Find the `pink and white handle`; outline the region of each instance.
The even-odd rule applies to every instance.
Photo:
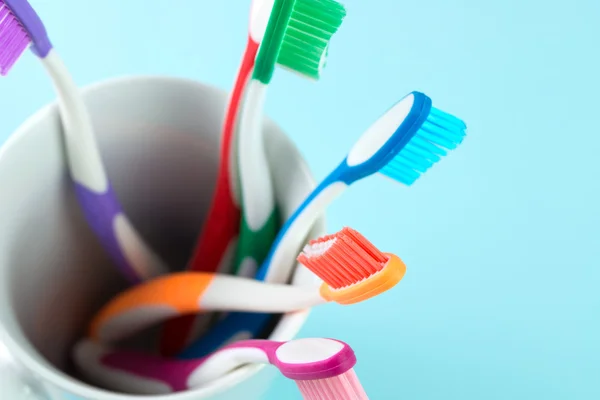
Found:
[[[178,360],[149,355],[138,352],[112,349],[88,340],[80,341],[74,348],[74,360],[78,369],[92,382],[110,389],[140,394],[165,394],[200,387],[226,374],[239,366],[250,363],[271,364],[278,368],[283,375],[296,381],[312,381],[337,377],[352,369],[356,363],[356,356],[348,344],[337,340],[322,338],[308,338],[281,342],[262,340],[252,340],[240,341],[226,346],[206,358],[194,360]]]

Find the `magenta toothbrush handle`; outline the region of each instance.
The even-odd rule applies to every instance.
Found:
[[[128,391],[137,392],[149,383],[161,385],[167,390],[175,392],[199,387],[219,378],[235,368],[248,363],[271,364],[278,368],[285,377],[298,381],[319,380],[340,376],[355,366],[356,360],[353,350],[346,343],[333,339],[310,338],[293,340],[288,342],[278,342],[266,340],[245,340],[228,345],[208,356],[201,359],[189,360],[171,359],[130,351],[105,349],[102,345],[87,340],[76,345],[75,360],[79,368],[92,379],[109,384],[119,374],[119,381]]]
[[[274,359],[276,350],[281,343],[268,341],[256,340],[246,340],[226,346],[209,356],[193,360],[183,360],[166,358],[144,354],[139,352],[119,350],[107,353],[99,361],[100,364],[113,370],[118,370],[143,379],[148,379],[160,382],[170,387],[174,392],[186,390],[193,388],[189,378],[198,368],[202,367],[211,356],[215,356],[232,349],[246,349],[250,348],[262,350],[265,354],[265,361]],[[229,372],[224,370],[223,373]]]
[[[143,354],[144,353],[129,351],[117,351],[106,354],[99,362],[107,367],[137,376],[145,380],[149,379],[155,381],[161,382],[170,387],[173,392],[182,391],[190,389],[188,382],[190,376],[203,362],[203,360],[184,360],[166,359],[161,357]]]

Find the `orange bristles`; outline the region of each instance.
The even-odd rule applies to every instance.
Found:
[[[406,268],[403,262],[395,255],[382,252],[358,232],[346,226],[336,234],[324,236],[318,239],[310,241],[296,259],[324,281],[320,291],[322,297],[329,301],[333,300],[340,304],[351,304],[366,300],[386,291],[397,284],[404,276]]]
[[[327,235],[309,242],[298,257],[298,261],[307,267],[333,289],[339,289],[357,283],[382,270],[390,258],[379,250],[360,233],[347,226],[335,234]]]

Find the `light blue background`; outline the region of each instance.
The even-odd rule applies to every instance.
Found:
[[[560,2],[529,0],[484,1],[480,0],[346,0],[348,17],[331,46],[328,66],[320,83],[313,84],[287,72],[278,72],[269,93],[266,111],[292,135],[319,179],[333,168],[360,134],[387,106],[414,89],[432,96],[435,105],[463,118],[470,128],[466,142],[409,189],[375,176],[354,186],[327,211],[331,232],[347,224],[361,231],[381,248],[399,254],[409,267],[404,281],[394,290],[364,304],[345,308],[331,304],[315,310],[301,336],[333,336],[349,342],[358,354],[358,373],[372,399],[600,399],[600,248],[599,131],[600,4],[597,0]],[[33,0],[78,84],[84,85],[113,76],[127,74],[167,74],[203,80],[230,89],[245,42],[248,1],[177,0],[172,2],[145,0],[118,1]],[[0,133],[2,141],[31,113],[55,96],[42,66],[27,53],[7,78],[0,81]],[[278,377],[267,399],[300,399],[294,384]]]

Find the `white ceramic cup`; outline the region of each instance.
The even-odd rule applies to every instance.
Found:
[[[99,400],[128,400],[141,398],[98,389],[80,381],[72,375],[71,346],[82,334],[92,314],[125,284],[86,224],[72,191],[63,150],[61,126],[57,108],[55,102],[36,112],[5,143],[0,153],[0,392],[5,399]],[[216,177],[220,131],[227,95],[218,89],[190,80],[165,77],[129,77],[109,80],[83,88],[84,99],[90,110],[108,175],[126,212],[144,237],[171,266],[185,266],[208,206]],[[289,216],[315,185],[304,161],[294,145],[273,122],[265,120],[265,141],[278,205],[284,217]],[[203,388],[169,395],[142,397],[155,400],[218,399],[260,399],[276,372],[274,368],[248,365],[234,371]],[[276,340],[289,340],[295,336],[307,318],[308,310],[284,315],[269,338]],[[297,267],[292,284],[319,284],[318,280],[305,268]],[[322,219],[312,228],[311,238],[325,233]]]

